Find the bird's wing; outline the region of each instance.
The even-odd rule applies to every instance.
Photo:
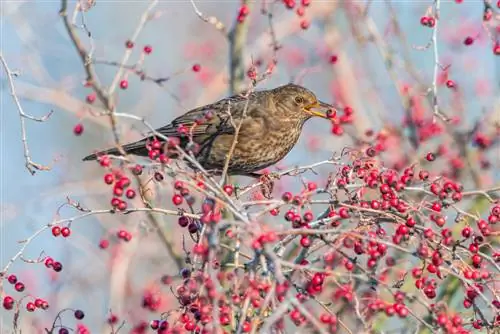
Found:
[[[195,140],[198,138],[202,139],[217,134],[230,134],[235,132],[234,124],[238,125],[243,115],[244,110],[247,109],[247,114],[249,114],[253,108],[251,107],[256,103],[255,99],[261,98],[257,94],[253,93],[248,98],[238,95],[223,99],[213,104],[204,106],[191,110],[175,119],[170,124],[155,130],[167,137],[180,137],[179,127],[183,126],[188,130]]]

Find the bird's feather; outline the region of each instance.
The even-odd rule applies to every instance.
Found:
[[[210,142],[214,137],[223,134],[234,134],[236,126],[241,122],[242,118],[245,113],[249,116],[256,112],[254,106],[262,104],[255,99],[262,100],[263,94],[251,93],[248,97],[237,95],[220,100],[212,104],[196,108],[178,117],[167,125],[159,128],[152,132],[148,133],[144,139],[122,146],[126,152],[131,154],[147,156],[148,152],[146,144],[156,138],[158,133],[166,137],[174,137],[179,138],[182,136],[178,129],[183,126],[188,130],[189,136],[194,142],[203,146]],[[103,155],[120,155],[119,149],[111,148],[86,157],[82,160],[94,160]],[[161,137],[156,139],[163,141]]]

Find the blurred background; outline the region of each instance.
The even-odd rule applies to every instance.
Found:
[[[253,61],[261,75],[276,57],[277,64],[269,78],[258,84],[258,89],[268,88],[294,81],[314,91],[321,100],[355,109],[355,120],[345,130],[352,135],[335,136],[328,121],[314,119],[307,123],[299,144],[279,166],[288,167],[324,160],[370,130],[377,132],[389,124],[399,129],[406,114],[401,91],[410,87],[423,103],[421,112],[429,118],[433,112],[426,100],[426,90],[433,81],[434,62],[432,46],[425,48],[431,40],[432,29],[421,25],[420,20],[433,5],[432,1],[312,1],[300,18],[295,9],[289,9],[281,2],[266,5],[273,12],[272,27],[281,48],[274,55],[268,16],[261,13],[262,2],[248,3],[250,14],[246,18],[242,53],[244,74]],[[14,83],[25,112],[39,117],[54,111],[48,121],[41,123],[26,121],[28,143],[33,161],[53,167],[51,171],[41,171],[32,176],[25,168],[19,118],[3,69],[1,83],[1,201],[0,267],[4,267],[22,246],[18,241],[25,239],[54,219],[58,208],[69,196],[89,209],[107,208],[110,194],[102,180],[103,170],[95,163],[82,163],[81,158],[97,149],[107,148],[113,141],[107,118],[93,115],[85,101],[91,91],[82,84],[85,78],[82,64],[67,34],[59,15],[60,3],[56,1],[1,1],[1,52],[11,69],[20,73]],[[85,324],[94,332],[110,330],[103,319],[113,313],[130,328],[141,320],[155,318],[139,308],[146,289],[163,296],[160,310],[173,301],[167,289],[158,286],[159,276],[179,274],[158,239],[141,215],[119,216],[102,215],[80,220],[71,225],[72,235],[68,238],[54,238],[48,229],[29,244],[24,254],[26,260],[48,255],[64,264],[63,273],[57,274],[42,265],[16,261],[8,271],[23,279],[29,293],[46,299],[52,307],[46,312],[21,313],[20,325],[28,334],[50,325],[58,311],[66,307],[81,308],[86,312]],[[171,77],[161,86],[130,73],[128,90],[117,90],[118,111],[145,117],[152,125],[161,126],[188,110],[230,95],[231,51],[228,38],[214,26],[201,20],[190,2],[186,1],[158,1],[137,40],[129,64],[137,62],[145,44],[153,48],[141,67],[151,78]],[[492,53],[495,32],[483,20],[484,6],[481,1],[441,1],[438,40],[441,67],[451,66],[445,71],[439,70],[439,102],[449,114],[466,120],[469,125],[484,117],[499,122],[500,57]],[[78,13],[75,21],[79,36],[87,48],[94,46],[93,59],[119,63],[125,50],[125,43],[133,34],[150,1],[97,1],[85,14]],[[202,15],[216,17],[229,30],[233,29],[241,1],[196,1]],[[124,226],[139,233],[130,243],[112,242],[112,247],[105,251],[98,248],[100,239],[107,239]],[[141,123],[121,118],[119,126],[124,141],[136,139],[146,130]],[[481,175],[490,182],[498,181],[499,152],[497,148],[490,156],[491,169]],[[95,68],[103,84],[109,85],[117,71],[115,66],[97,64]],[[1,309],[0,330],[7,333],[12,327],[12,313]],[[171,236],[180,242],[176,219],[161,218]],[[160,202],[171,209],[171,184],[159,189]],[[62,208],[59,217],[66,218],[78,214],[72,208]],[[443,71],[457,84],[456,90],[446,88]],[[80,123],[85,127],[81,136],[73,135],[73,127]],[[473,45],[465,46],[463,42],[469,35],[475,39]],[[69,327],[76,321],[70,316],[63,319]],[[82,26],[83,22],[92,35],[89,39]],[[73,13],[75,2],[69,2],[69,13]],[[200,64],[200,72],[191,70],[194,64]],[[311,179],[325,177],[321,175],[307,175]],[[394,142],[394,155],[400,147]],[[5,285],[6,293],[11,294],[10,286]],[[241,185],[250,182],[241,178]],[[242,86],[250,81],[244,77]]]

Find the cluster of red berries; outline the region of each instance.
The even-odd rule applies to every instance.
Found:
[[[451,333],[464,334],[469,334],[471,331],[464,329],[463,325],[463,319],[457,314],[453,315],[449,315],[444,312],[441,312],[436,315],[436,323],[443,329],[444,333],[451,334]],[[475,328],[480,330],[481,326],[477,327],[474,323],[476,322],[475,320],[472,325]]]
[[[278,238],[276,234],[271,231],[266,233],[262,234],[252,241],[251,245],[254,250],[261,250],[266,244],[275,242]]]
[[[332,298],[334,300],[338,300],[342,299],[346,301],[347,302],[351,302],[353,299],[353,286],[350,284],[344,284],[338,287],[337,287],[333,293]]]
[[[408,308],[404,305],[403,301],[405,301],[403,296],[403,300],[399,302],[392,303],[381,300],[377,300],[367,305],[371,313],[377,313],[382,312],[388,317],[392,317],[396,315],[402,318],[406,318],[409,313]]]
[[[176,206],[180,206],[183,202],[184,201],[184,197],[188,196],[190,193],[189,188],[185,187],[183,182],[181,181],[176,181],[174,184],[174,189],[180,193],[178,193],[173,195],[172,199],[172,203]]]
[[[353,121],[353,116],[354,110],[350,107],[348,106],[343,109],[343,115],[337,118],[334,116],[333,120],[332,118],[333,123],[331,131],[334,135],[338,136],[342,136],[344,134],[344,130],[343,125],[351,124]]]
[[[201,211],[202,217],[201,215],[200,222],[203,224],[219,223],[222,218],[222,214],[221,211],[219,207],[213,199],[207,198],[202,204],[201,209],[202,213]]]
[[[49,308],[48,302],[40,298],[37,298],[33,301],[31,301],[26,304],[26,310],[29,312],[34,312],[37,308],[45,310]],[[18,292],[22,292],[25,290],[25,286],[23,282],[18,281],[17,275],[11,274],[7,277],[7,281],[11,284],[14,285],[14,289]],[[7,310],[13,309],[15,302],[14,298],[8,295],[3,298],[3,308]]]
[[[164,334],[168,333],[169,326],[169,322],[165,320],[152,320],[150,323],[150,325],[151,329],[156,330],[158,334]]]
[[[436,19],[434,17],[428,16],[424,16],[420,18],[420,24],[424,26],[426,26],[432,28],[434,27],[436,23]]]
[[[473,144],[479,148],[481,150],[485,150],[487,149],[493,144],[494,140],[490,137],[483,133],[479,132],[478,132],[474,134],[473,140]]]
[[[162,299],[160,293],[152,291],[151,289],[147,289],[143,294],[142,299],[142,307],[152,312],[157,312],[162,304]]]
[[[127,209],[128,205],[126,201],[121,198],[124,196],[130,200],[136,198],[136,192],[134,189],[130,188],[131,182],[130,178],[125,175],[123,171],[117,170],[113,170],[110,172],[105,174],[103,178],[104,183],[108,185],[113,185],[112,192],[113,196],[110,203],[112,207],[118,210],[123,211]],[[111,163],[109,157],[105,156],[99,158],[100,166],[106,167],[110,167]],[[142,174],[142,166],[137,165],[132,168],[132,172],[137,175]]]
[[[146,148],[148,151],[148,155],[150,159],[154,161],[158,161],[163,164],[168,164],[169,160],[168,156],[163,152],[165,147],[169,150],[174,149],[180,142],[178,138],[171,138],[166,144],[155,138],[155,139],[151,141],[146,143]]]
[[[69,237],[71,233],[71,231],[69,227],[64,227],[62,228],[58,226],[53,226],[51,230],[54,237],[58,237],[60,235],[65,238]]]
[[[125,230],[121,229],[122,230],[117,231],[116,235],[118,239],[123,240],[127,242],[129,242],[132,238],[132,234],[129,232]]]
[[[300,6],[297,7],[296,11],[296,15],[302,18],[305,14],[306,8],[311,4],[311,0],[301,0],[300,2]],[[296,6],[296,1],[294,0],[282,0],[283,3],[287,9],[294,9]],[[300,27],[305,30],[309,28],[310,24],[310,21],[306,19],[302,19],[300,22]]]
[[[46,257],[44,261],[45,266],[48,268],[52,268],[55,272],[59,272],[62,271],[63,267],[61,263],[57,261],[54,261],[54,259],[50,257]]]
[[[315,273],[307,284],[306,286],[306,290],[309,295],[313,296],[319,294],[323,291],[323,285],[325,281],[326,274],[322,273]]]

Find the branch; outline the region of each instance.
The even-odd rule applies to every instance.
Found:
[[[21,127],[21,138],[23,145],[24,151],[25,165],[28,171],[33,175],[35,174],[37,170],[43,171],[47,171],[51,169],[51,167],[36,163],[31,159],[29,147],[27,140],[26,130],[25,119],[29,119],[38,122],[44,122],[51,116],[53,112],[52,110],[44,116],[40,117],[36,117],[25,113],[16,92],[14,84],[14,78],[18,75],[14,72],[12,72],[8,66],[6,61],[2,54],[0,54],[0,60],[4,68],[10,88],[10,93],[16,105],[20,119]]]
[[[433,47],[434,63],[434,69],[432,85],[432,92],[433,96],[432,100],[434,117],[438,117],[439,118],[446,123],[450,121],[449,117],[442,113],[440,110],[438,102],[438,90],[437,85],[438,73],[440,68],[439,57],[439,53],[437,40],[438,30],[440,19],[440,0],[435,0],[435,25],[433,28],[433,32],[431,42]]]

